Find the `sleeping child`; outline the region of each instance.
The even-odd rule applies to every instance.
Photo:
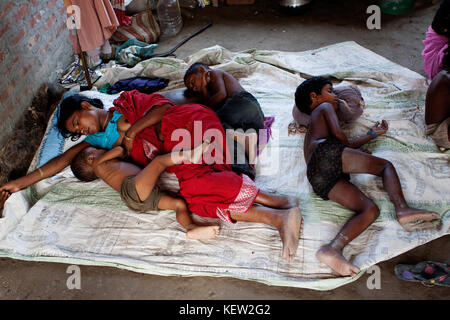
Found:
[[[160,174],[167,168],[174,165],[197,164],[206,153],[210,143],[207,141],[190,151],[173,152],[158,156],[142,170],[133,164],[116,159],[125,155],[124,149],[120,146],[108,151],[91,147],[86,148],[75,157],[71,165],[71,169],[76,177],[83,181],[90,181],[100,178],[121,194],[122,199],[131,209],[142,212],[159,209],[163,210],[168,209],[175,210],[177,220],[187,231],[187,239],[212,239],[219,233],[219,226],[202,226],[194,224],[183,199],[173,197],[163,192],[155,185]],[[234,222],[241,221],[265,223],[278,229],[283,243],[283,258],[290,260],[295,256],[301,228],[303,224],[297,200],[293,198],[267,194],[260,191],[253,201],[254,205],[246,212],[233,211],[229,216]],[[227,182],[216,175],[214,179],[223,184]],[[208,216],[201,212],[195,212],[201,216]]]
[[[370,174],[382,177],[384,187],[394,205],[397,219],[404,229],[410,231],[440,227],[440,214],[412,208],[408,206],[405,200],[397,173],[392,163],[387,160],[379,158],[356,149],[388,131],[388,124],[384,119],[381,124],[377,124],[363,136],[349,140],[342,131],[336,114],[337,104],[337,99],[330,81],[321,77],[314,77],[305,81],[298,86],[295,95],[296,106],[303,112],[311,115],[311,119],[304,143],[304,155],[307,166],[307,177],[315,193],[325,200],[330,199],[355,212],[331,242],[321,247],[316,254],[317,259],[327,265],[342,276],[354,276],[361,272],[359,268],[345,259],[342,253],[343,248],[371,225],[379,215],[379,210],[376,204],[351,183],[349,174]]]
[[[244,89],[234,77],[228,73],[219,69],[211,69],[206,64],[200,63],[195,63],[187,69],[184,78],[184,82],[187,88],[192,91],[201,94],[203,98],[203,104],[213,109],[216,113],[221,121],[224,128],[228,133],[233,132],[230,138],[244,146],[244,151],[248,158],[249,164],[254,164],[255,156],[261,152],[263,146],[267,143],[269,134],[269,127],[274,118],[265,118],[259,103],[253,95]],[[237,131],[239,129],[245,132]]]
[[[205,142],[191,151],[175,152],[158,156],[142,170],[137,165],[119,160],[125,155],[124,149],[120,146],[107,150],[88,147],[81,151],[72,161],[71,168],[75,176],[82,181],[91,181],[100,178],[114,189],[119,192],[122,199],[130,209],[141,212],[146,212],[150,210],[175,210],[177,221],[187,230],[186,237],[190,239],[212,239],[219,233],[219,226],[215,225],[205,226],[196,225],[191,218],[184,200],[170,195],[160,190],[156,184],[160,175],[167,167],[184,162],[197,163],[209,146],[209,142]]]

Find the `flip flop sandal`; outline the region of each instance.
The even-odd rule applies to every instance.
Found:
[[[395,274],[398,278],[406,281],[419,282],[425,285],[431,285],[450,286],[450,268],[447,264],[443,263],[436,262],[430,261],[424,261],[415,265],[399,264],[395,266],[394,270]]]

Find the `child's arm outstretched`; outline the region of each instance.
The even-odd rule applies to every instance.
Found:
[[[0,186],[0,192],[14,193],[23,189],[35,183],[44,179],[52,176],[58,173],[68,166],[76,155],[82,150],[91,145],[88,143],[83,141],[78,144],[72,147],[66,151],[62,154],[54,158],[41,167],[35,170],[24,176]]]
[[[332,135],[348,147],[353,148],[358,148],[370,141],[374,139],[379,135],[384,134],[388,129],[388,123],[383,119],[381,124],[377,124],[368,131],[367,134],[350,140],[346,136],[339,125],[339,121],[332,105],[328,103],[324,103],[324,105],[322,108],[323,115],[325,118],[328,128]]]

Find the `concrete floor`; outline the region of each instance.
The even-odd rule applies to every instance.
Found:
[[[270,286],[254,282],[227,278],[191,277],[166,277],[141,274],[115,268],[81,266],[81,289],[67,289],[66,282],[70,274],[66,273],[68,265],[55,263],[29,262],[4,258],[0,260],[0,299],[196,299],[201,300],[224,299],[271,299],[275,300],[296,299],[450,299],[450,289],[445,287],[427,287],[421,284],[402,281],[395,277],[393,270],[397,263],[415,263],[425,260],[432,260],[450,263],[450,236],[445,236],[378,265],[381,270],[381,289],[367,289],[368,273],[354,282],[334,290],[323,292],[304,289]],[[400,16],[382,16],[381,30],[368,30],[366,26],[366,8],[375,1],[351,0],[316,0],[312,7],[300,16],[287,16],[280,12],[276,1],[256,0],[255,6],[234,6],[215,8],[195,9],[195,19],[185,19],[183,31],[174,38],[161,40],[157,53],[166,51],[211,20],[214,25],[175,51],[177,58],[183,58],[203,48],[218,44],[232,51],[238,51],[251,48],[296,51],[308,50],[339,42],[352,40],[397,63],[424,75],[421,53],[422,41],[439,5],[430,1],[416,1],[416,7],[413,12]]]

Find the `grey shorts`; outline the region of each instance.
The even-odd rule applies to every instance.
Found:
[[[129,208],[136,211],[143,212],[157,210],[159,202],[161,198],[165,193],[160,191],[160,190],[156,185],[146,200],[142,201],[140,200],[135,187],[135,176],[129,176],[123,180],[120,189],[120,195],[122,199]]]

